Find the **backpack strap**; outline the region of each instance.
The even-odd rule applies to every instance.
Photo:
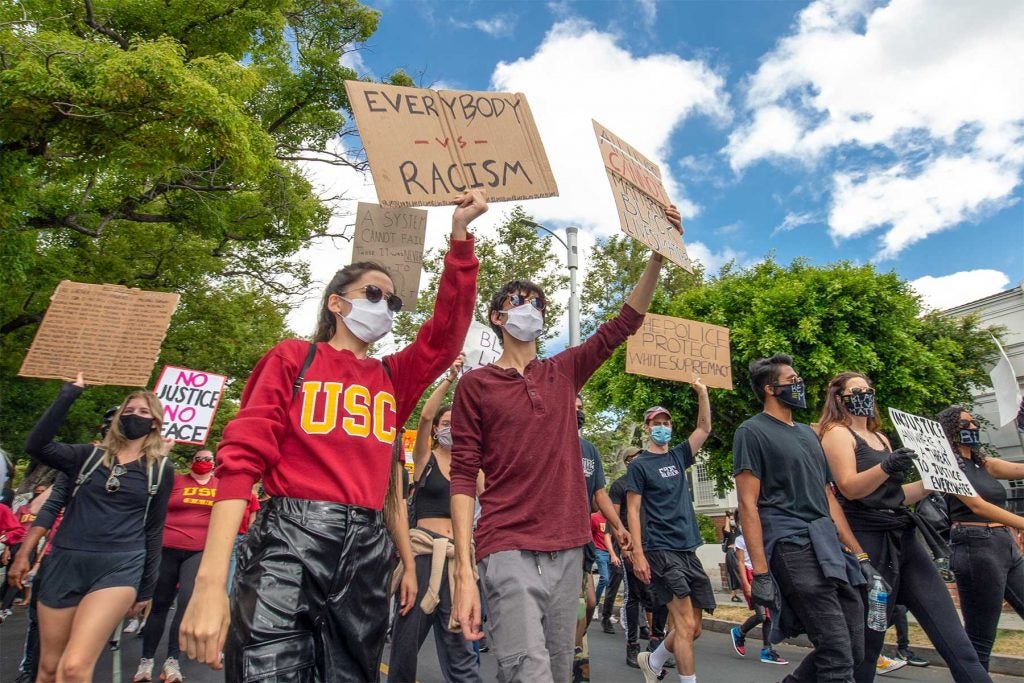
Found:
[[[144,515],[144,527],[148,517],[148,511],[152,500],[158,492],[161,485],[168,460],[168,456],[163,456],[156,464],[151,463],[147,471],[147,498]]]
[[[310,346],[309,350],[300,371],[293,384],[292,391],[292,397],[294,398],[300,389],[304,380],[304,376],[311,365],[316,355],[317,343],[313,342]]]
[[[94,446],[93,450],[83,463],[78,475],[74,481],[74,485],[69,500],[74,498],[81,486],[87,481],[102,462],[105,452],[100,446]]]

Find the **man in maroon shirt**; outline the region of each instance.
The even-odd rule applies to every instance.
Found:
[[[503,353],[496,362],[465,375],[455,393],[452,421],[451,510],[456,549],[454,613],[467,639],[480,640],[480,600],[473,569],[478,568],[488,607],[489,631],[499,665],[499,680],[539,683],[570,680],[571,674],[577,606],[582,577],[582,547],[590,540],[589,511],[573,400],[592,374],[628,336],[639,328],[656,287],[663,258],[655,252],[618,315],[605,323],[586,342],[546,359],[537,358],[536,339],[542,331],[545,296],[538,286],[526,281],[511,281],[491,298],[489,322],[502,341]],[[476,568],[471,548],[477,472],[484,471],[486,487],[480,497],[482,513],[476,532]],[[681,231],[679,212],[673,206],[666,211],[669,220]]]

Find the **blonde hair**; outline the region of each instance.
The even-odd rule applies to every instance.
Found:
[[[151,432],[145,437],[141,453],[147,467],[160,459],[161,453],[162,440],[160,427],[163,421],[163,411],[161,402],[153,392],[142,390],[130,393],[124,400],[113,416],[109,430],[100,445],[105,451],[103,458],[103,464],[109,468],[113,465],[119,452],[126,447],[129,441],[121,431],[120,418],[124,410],[130,401],[136,398],[144,399],[153,417],[159,427]]]

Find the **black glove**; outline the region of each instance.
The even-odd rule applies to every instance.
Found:
[[[756,605],[764,607],[775,607],[775,589],[770,574],[766,572],[762,574],[754,574],[751,590],[751,596],[752,602]]]
[[[903,474],[909,470],[913,461],[917,456],[916,452],[908,448],[902,447],[889,454],[885,460],[881,463],[881,467],[885,473],[890,475],[897,474]]]
[[[867,582],[869,591],[877,576],[881,582],[887,594],[891,594],[891,588],[882,576],[871,564],[869,560],[865,559],[860,561],[860,565],[862,573]]]

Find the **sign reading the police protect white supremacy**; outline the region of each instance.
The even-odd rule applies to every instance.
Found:
[[[945,492],[965,496],[977,496],[976,492],[958,465],[957,459],[940,424],[936,421],[900,411],[890,407],[889,414],[902,442],[903,446],[914,450],[918,456],[915,462],[926,489]]]
[[[344,84],[367,156],[380,204],[386,207],[447,205],[455,196],[470,189],[484,189],[489,201],[503,201],[555,196],[559,193],[526,97],[520,93],[510,93],[432,90],[362,82],[349,80]]]
[[[680,233],[667,219],[664,211],[671,203],[662,181],[659,167],[630,145],[597,122],[593,121],[595,133],[615,200],[623,232],[640,241],[691,273],[692,265]]]
[[[675,381],[692,382],[697,376],[709,387],[733,389],[732,383],[728,328],[662,315],[647,313],[639,330],[627,339],[626,372]]]
[[[165,366],[157,382],[154,392],[163,404],[164,418],[161,432],[163,436],[173,438],[176,442],[200,445],[205,443],[225,385],[226,377],[218,374],[170,366]]]

